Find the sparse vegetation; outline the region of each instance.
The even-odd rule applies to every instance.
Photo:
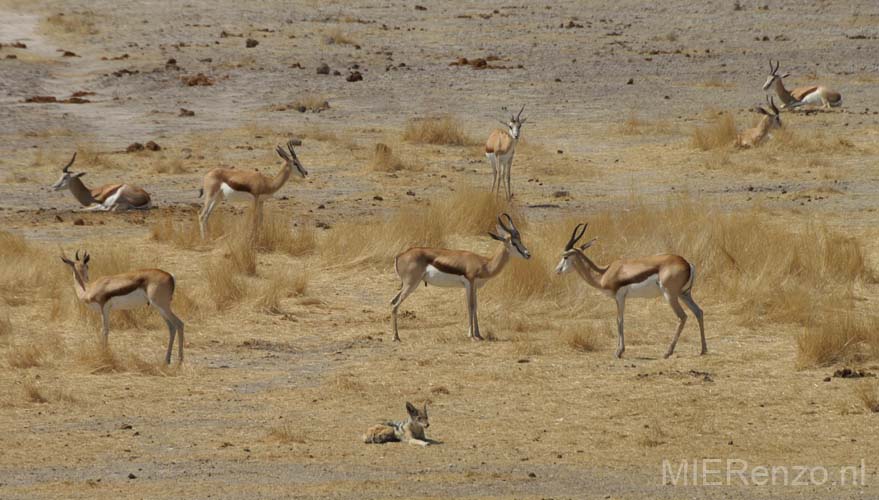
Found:
[[[326,45],[356,45],[356,43],[350,36],[343,32],[339,29],[333,29],[324,34],[323,40]]]
[[[854,390],[857,397],[861,403],[870,413],[875,413],[879,412],[879,389],[875,380],[864,380],[855,385]]]
[[[411,119],[407,122],[403,135],[403,139],[408,142],[441,145],[464,146],[474,144],[474,140],[467,136],[462,126],[456,118],[450,115],[443,115],[430,117]]]
[[[812,322],[806,325],[800,335],[796,337],[797,357],[797,367],[802,368],[822,367],[867,358],[876,358],[879,354],[879,317],[850,310],[845,311],[818,309]]]
[[[306,438],[307,434],[303,429],[290,423],[286,423],[273,427],[269,430],[268,437],[271,440],[284,444],[304,444],[307,442]]]
[[[394,172],[404,170],[418,170],[411,164],[405,162],[398,157],[393,151],[391,147],[383,143],[376,143],[373,156],[368,166],[369,170],[380,172]]]
[[[694,148],[704,151],[730,146],[734,143],[737,137],[737,132],[734,117],[729,113],[720,113],[706,124],[702,126],[694,128],[691,135],[691,143]]]
[[[76,12],[58,13],[50,16],[46,19],[46,23],[51,31],[59,31],[66,34],[87,35],[93,35],[99,32],[97,28],[98,17],[94,11],[86,10],[87,11]]]

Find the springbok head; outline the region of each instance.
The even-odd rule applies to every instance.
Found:
[[[508,127],[508,132],[510,136],[514,139],[518,140],[520,136],[522,127],[527,119],[521,117],[521,115],[525,106],[524,104],[517,115],[511,115],[510,120],[506,122],[499,120],[500,123]]]
[[[63,252],[60,257],[62,261],[73,269],[75,273],[79,274],[83,281],[88,282],[89,278],[88,271],[88,266],[90,259],[90,254],[84,251],[82,259],[80,261],[79,250],[76,250],[75,259],[73,262],[65,256]]]
[[[507,249],[511,254],[523,259],[530,259],[531,255],[521,239],[521,236],[509,214],[505,213],[497,217],[496,234],[489,232],[489,236],[494,239],[502,242],[506,245]],[[506,223],[504,221],[505,217]]]
[[[307,177],[308,173],[298,159],[293,147],[295,141],[291,139],[286,145],[289,153],[281,146],[277,146],[276,151],[279,156],[301,177],[303,178]]]
[[[774,99],[771,97],[767,97],[767,101],[769,105],[770,111],[760,106],[757,107],[753,110],[758,113],[766,116],[770,118],[771,120],[770,128],[781,128],[782,124],[780,116],[779,110],[774,103]]]
[[[53,190],[58,191],[67,189],[71,181],[72,180],[84,176],[87,172],[82,172],[74,173],[69,171],[69,169],[75,161],[76,155],[75,152],[70,160],[62,169],[62,175],[51,187]]]
[[[561,274],[566,273],[573,269],[573,259],[575,254],[582,253],[596,242],[598,238],[594,238],[578,248],[574,245],[583,237],[588,226],[588,222],[576,225],[568,242],[565,247],[560,260],[555,270],[557,274]]]
[[[778,75],[778,70],[780,65],[780,61],[776,61],[774,68],[771,58],[769,61],[770,73],[766,81],[762,87],[764,91],[768,90],[776,80],[781,81],[781,79],[787,78],[791,74],[787,73],[782,75]]]

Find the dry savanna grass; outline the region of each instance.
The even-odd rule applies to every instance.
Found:
[[[305,444],[307,441],[307,433],[300,427],[287,422],[273,427],[269,431],[267,436],[269,440],[275,441],[284,444]]]
[[[78,12],[59,13],[48,16],[44,22],[49,31],[54,32],[60,32],[65,34],[86,35],[93,35],[99,32],[97,28],[98,21],[98,17],[96,13],[89,10]]]
[[[339,29],[335,28],[330,30],[324,34],[323,39],[324,43],[328,45],[355,45],[357,44],[350,36]]]
[[[863,406],[865,408],[871,413],[875,413],[879,412],[879,384],[874,380],[862,380],[854,386],[854,391],[856,396]]]
[[[409,142],[416,143],[440,145],[465,146],[475,144],[474,140],[467,135],[461,123],[453,115],[441,115],[429,117],[410,119],[406,124],[403,134],[403,139]]]
[[[150,237],[153,241],[170,243],[178,248],[190,250],[198,248],[204,244],[200,237],[199,226],[196,213],[192,212],[185,215],[182,221],[176,219],[173,214],[165,213],[156,218],[155,222],[150,225]],[[210,222],[211,227],[219,226],[222,227],[224,218],[220,215],[221,211],[217,210],[212,217]]]
[[[174,157],[162,156],[162,157],[151,160],[152,168],[155,173],[162,174],[178,175],[181,174],[189,173],[189,171],[186,167],[182,159],[178,157]]]
[[[386,144],[382,143],[376,143],[373,155],[368,167],[369,170],[379,172],[395,172],[403,170],[417,171],[422,170],[417,165],[406,162],[393,152],[392,148]]]
[[[602,330],[596,327],[592,324],[587,325],[580,324],[576,325],[571,325],[563,329],[559,333],[560,337],[569,348],[578,352],[591,352],[599,350],[601,345]]]
[[[306,94],[308,95],[301,96],[291,104],[292,108],[302,112],[308,112],[317,113],[329,109],[330,105],[328,101],[324,96],[315,94]]]
[[[705,151],[731,146],[735,142],[738,132],[737,132],[734,118],[732,114],[724,112],[719,114],[701,126],[694,127],[691,134],[691,144],[694,148]]]
[[[101,342],[82,342],[74,352],[73,357],[77,365],[85,369],[88,373],[95,374],[131,373],[153,376],[171,376],[179,374],[179,365],[173,364],[169,366],[164,363],[163,356],[157,353],[155,359],[151,361],[143,359],[134,353],[128,352],[120,354],[115,352],[109,345],[105,345]],[[175,344],[175,356],[176,354],[176,342]]]
[[[307,290],[309,278],[307,272],[303,269],[297,270],[289,270],[273,271],[262,283],[254,306],[257,311],[269,314],[279,314],[283,312],[281,306],[281,300],[304,295]]]
[[[853,310],[835,311],[819,311],[812,324],[807,325],[796,339],[797,353],[797,367],[802,368],[810,368],[828,366],[838,363],[842,363],[879,358],[879,317],[863,312],[857,312]]]

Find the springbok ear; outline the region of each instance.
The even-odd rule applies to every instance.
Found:
[[[759,107],[755,107],[753,111],[757,113],[765,115],[769,115],[769,114],[766,110],[761,107],[757,106]]]
[[[506,240],[502,237],[493,233],[489,232],[487,234],[493,239],[499,241],[504,241]]]
[[[83,176],[86,175],[86,172],[80,172],[75,174],[71,177],[75,178],[78,178]]]
[[[406,408],[409,415],[414,417],[418,415],[417,409],[410,402],[406,402]]]
[[[781,76],[782,79],[787,78],[790,76],[790,73],[786,73],[782,75]]]
[[[593,238],[593,239],[584,244],[580,246],[580,251],[584,251],[593,245],[598,239],[599,238]]]
[[[70,266],[73,266],[74,264],[72,261],[63,256],[62,256],[59,258],[63,261],[62,262]]]
[[[496,233],[502,236],[508,234],[509,234],[500,224],[496,224]]]

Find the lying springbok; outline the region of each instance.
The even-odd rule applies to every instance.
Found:
[[[509,215],[504,213],[507,223],[498,216],[496,229],[498,234],[488,233],[491,238],[500,241],[503,245],[491,259],[467,251],[417,247],[408,249],[395,258],[395,271],[401,281],[401,289],[391,302],[394,341],[400,341],[397,326],[397,312],[404,300],[422,283],[439,287],[466,288],[469,322],[469,338],[482,340],[479,330],[477,315],[477,289],[482,287],[486,281],[498,275],[505,267],[511,254],[524,259],[530,259],[530,253],[521,241],[521,236]]]
[[[780,99],[782,108],[793,108],[805,105],[820,105],[826,109],[840,106],[842,102],[841,94],[826,87],[817,85],[798,87],[788,91],[783,84],[783,79],[789,76],[789,72],[778,76],[778,70],[780,65],[780,61],[776,61],[774,68],[771,59],[769,60],[770,69],[770,73],[763,87],[764,92],[772,87]]]
[[[677,330],[665,356],[667,358],[673,354],[677,342],[686,322],[687,316],[679,303],[679,299],[683,301],[696,317],[699,324],[701,340],[701,354],[707,354],[707,349],[703,321],[703,312],[694,301],[691,295],[695,274],[695,267],[679,255],[660,255],[627,260],[616,260],[604,267],[597,265],[583,253],[596,241],[596,238],[575,249],[575,244],[581,239],[589,224],[577,224],[565,248],[561,260],[555,269],[558,274],[566,273],[574,268],[588,284],[614,298],[617,305],[618,345],[615,355],[619,359],[625,350],[624,339],[624,318],[625,302],[627,298],[652,298],[662,295],[666,300],[680,320]]]
[[[756,127],[746,129],[739,133],[736,140],[736,146],[746,148],[755,147],[759,145],[769,133],[772,128],[781,128],[782,125],[778,108],[776,107],[772,98],[768,96],[767,100],[769,104],[771,112],[759,106],[755,107],[754,111],[760,114],[764,115]]]
[[[289,179],[294,169],[301,178],[307,177],[307,172],[299,161],[293,148],[295,140],[290,140],[287,144],[289,155],[281,146],[277,146],[276,152],[285,162],[280,171],[273,177],[269,177],[257,171],[247,171],[224,168],[217,168],[210,171],[204,176],[203,187],[200,191],[199,196],[204,198],[203,208],[199,213],[199,222],[202,240],[205,238],[208,220],[212,212],[218,203],[225,199],[231,202],[246,201],[252,202],[256,224],[260,224],[263,203],[282,187]]]
[[[510,121],[506,123],[499,120],[501,124],[506,126],[507,130],[496,129],[492,131],[485,145],[485,153],[492,169],[493,176],[491,189],[499,194],[503,183],[507,201],[512,198],[510,175],[511,167],[517,143],[521,133],[521,129],[526,120],[525,118],[520,118],[525,106],[524,105],[516,116],[511,115]]]
[[[109,313],[115,309],[134,309],[147,304],[157,309],[167,324],[169,332],[169,342],[165,359],[166,364],[170,364],[175,335],[179,333],[178,348],[178,359],[182,363],[184,356],[184,323],[171,311],[171,303],[175,287],[175,280],[172,275],[159,269],[143,269],[120,274],[101,277],[92,282],[89,281],[89,267],[90,255],[85,252],[81,261],[77,251],[73,262],[62,253],[61,260],[73,269],[74,285],[77,298],[102,315],[102,329],[104,346],[108,345],[109,327]]]
[[[86,172],[73,173],[69,171],[76,158],[76,152],[72,158],[62,169],[62,175],[56,183],[51,186],[56,192],[68,188],[78,201],[89,211],[99,210],[103,211],[136,209],[140,210],[151,208],[151,203],[150,195],[140,187],[125,184],[108,184],[92,189],[87,188],[80,179]]]

